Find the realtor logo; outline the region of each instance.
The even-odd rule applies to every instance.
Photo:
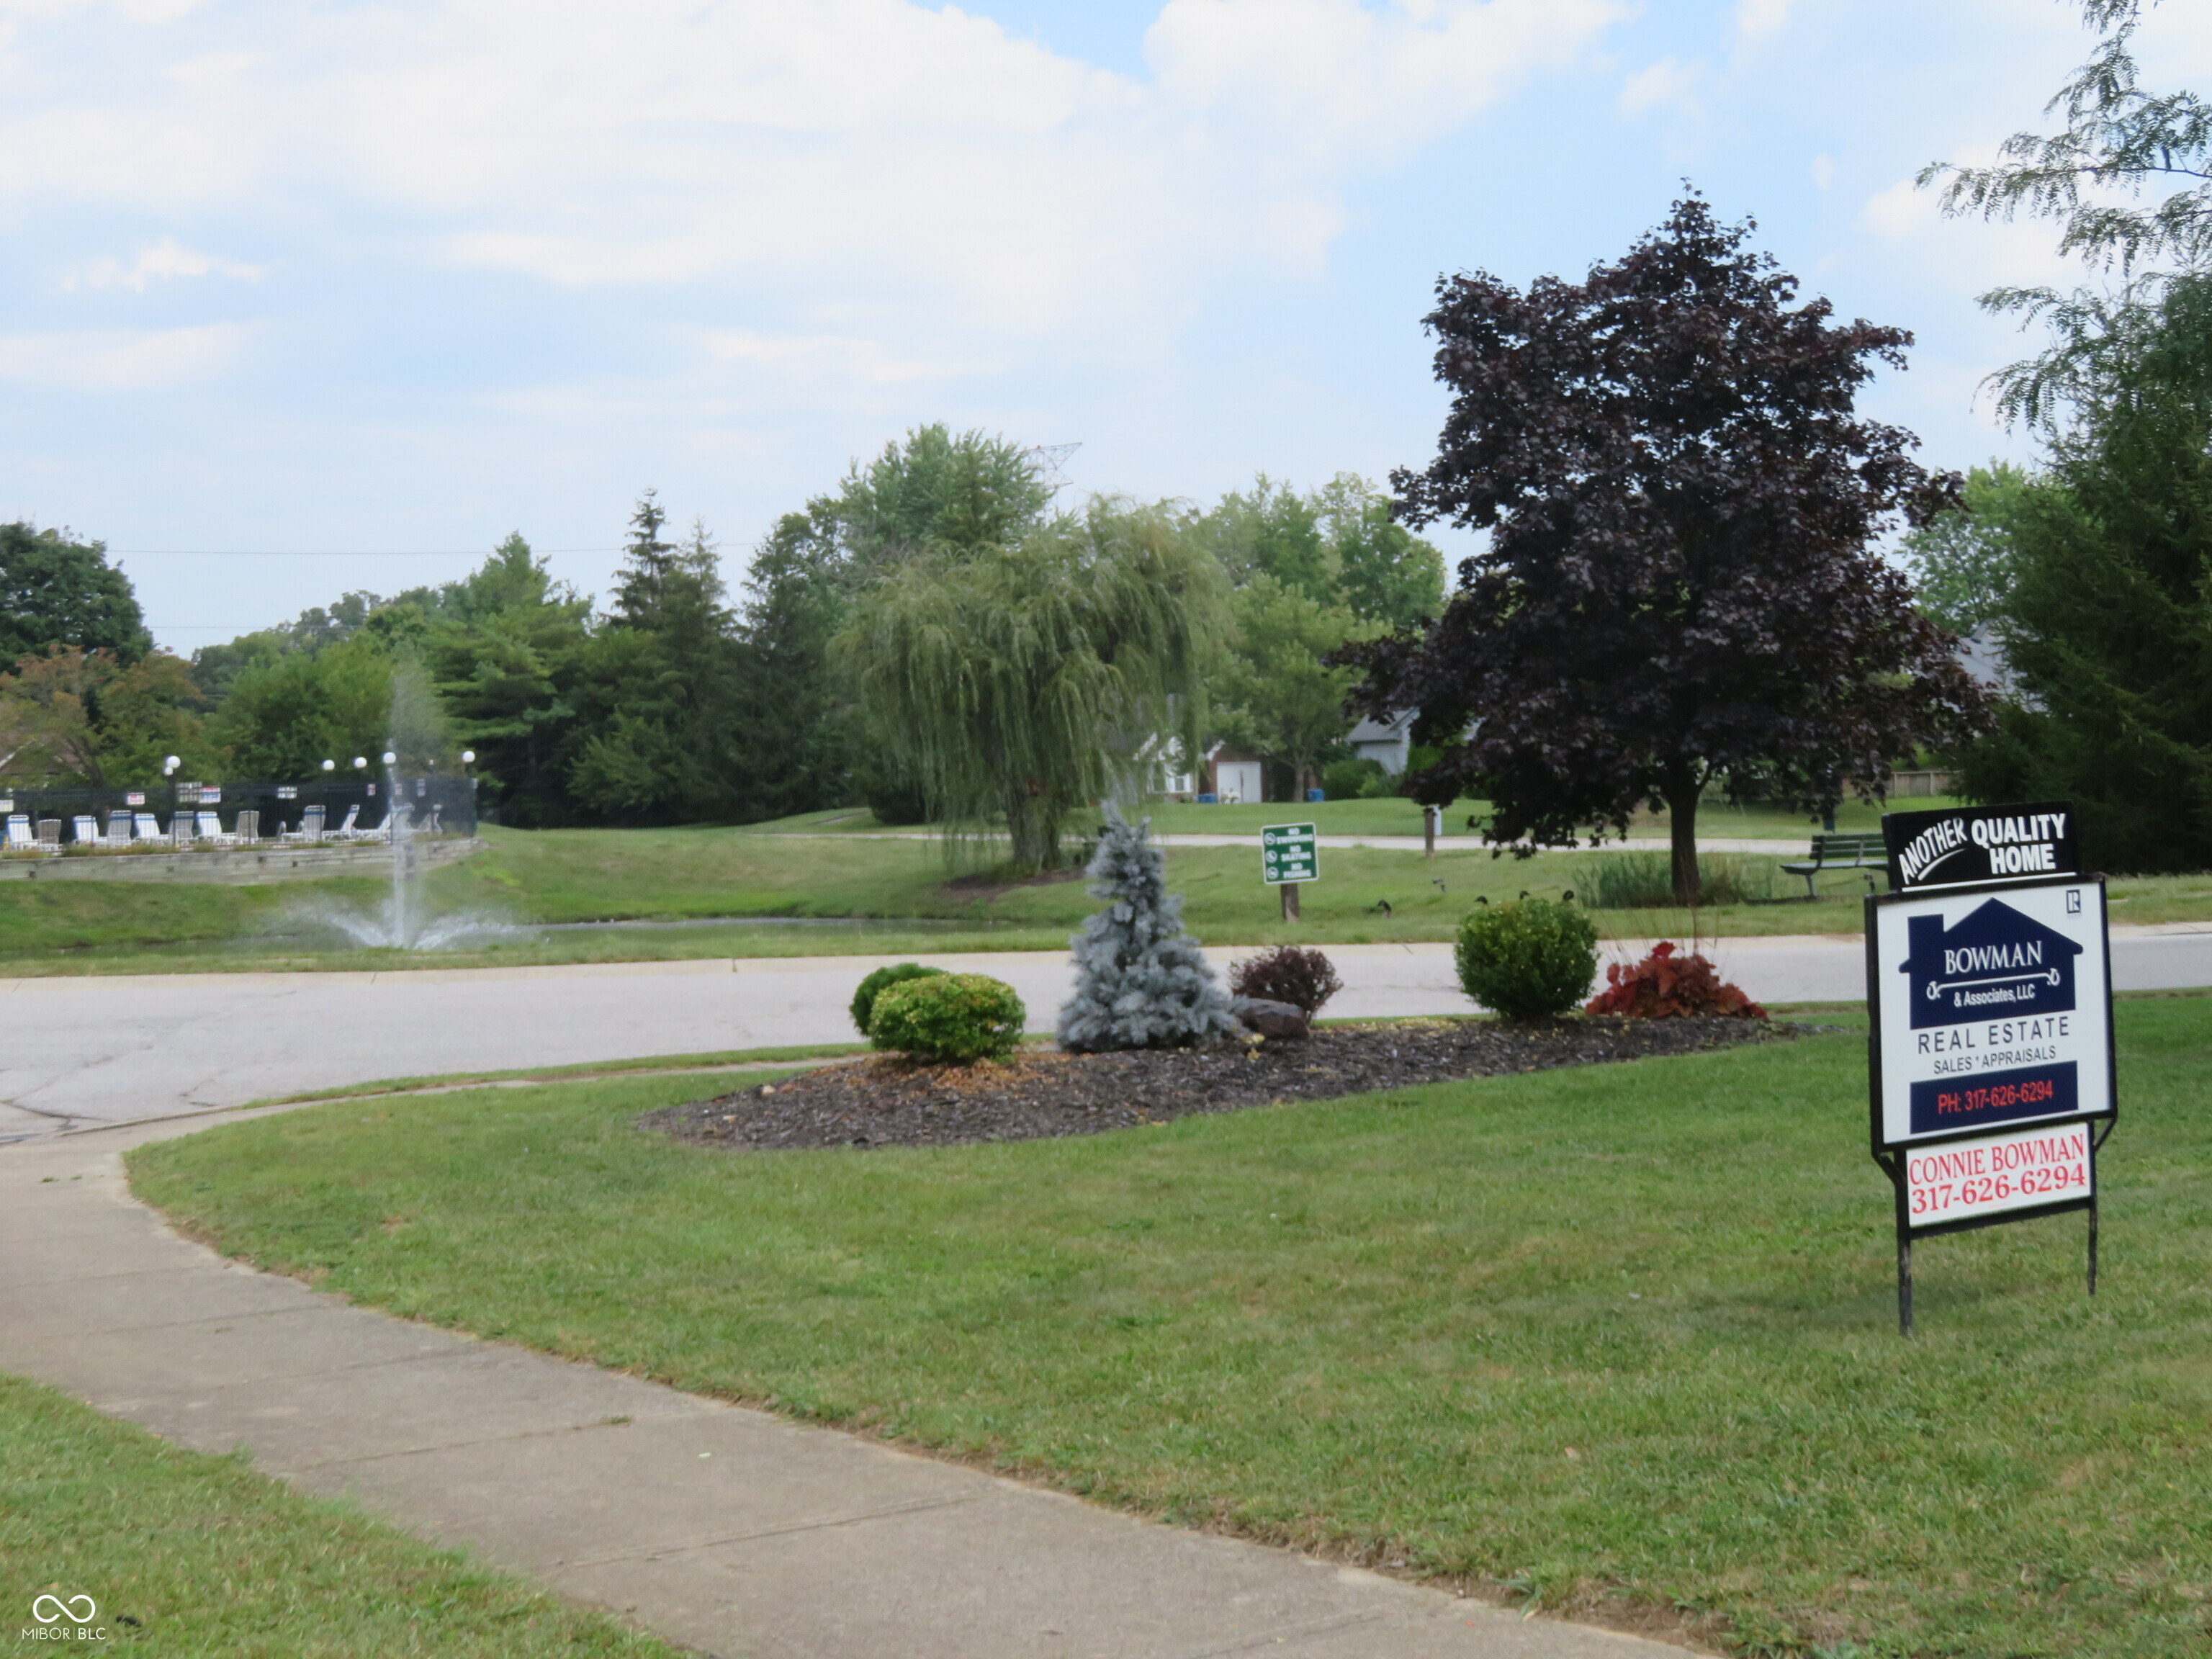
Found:
[[[1913,1030],[1957,1024],[1976,1019],[2069,1012],[2075,1007],[2075,967],[2083,945],[1993,897],[1948,929],[1940,915],[1917,915],[1908,919],[1909,957],[1898,969],[1910,976],[1910,1023]]]

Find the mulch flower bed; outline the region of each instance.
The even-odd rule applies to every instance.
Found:
[[[921,1065],[889,1055],[822,1067],[785,1080],[645,1114],[640,1126],[694,1144],[742,1150],[1011,1141],[1094,1133],[1263,1104],[1331,1098],[1421,1084],[1700,1051],[1789,1033],[1751,1019],[1580,1018],[1539,1026],[1513,1026],[1485,1020],[1425,1020],[1323,1028],[1305,1041],[1220,1043],[1194,1049],[1078,1054],[1024,1049],[1008,1061],[957,1067]]]

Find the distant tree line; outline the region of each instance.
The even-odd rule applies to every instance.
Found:
[[[1032,825],[1026,857],[1050,863],[1060,817],[1126,775],[1187,771],[1213,741],[1233,742],[1275,762],[1285,787],[1307,785],[1346,750],[1348,673],[1320,659],[1345,641],[1413,624],[1441,606],[1444,574],[1438,552],[1393,520],[1388,497],[1349,474],[1304,495],[1267,477],[1208,507],[1102,497],[1061,508],[1033,450],[1003,437],[927,424],[911,431],[769,529],[732,591],[716,538],[699,521],[678,532],[653,491],[636,503],[618,571],[603,606],[559,583],[518,533],[461,580],[386,595],[353,592],[289,622],[180,657],[154,649],[129,582],[100,544],[22,525],[0,526],[0,578],[8,597],[0,678],[0,778],[28,784],[153,782],[172,753],[192,778],[301,779],[384,747],[397,688],[429,686],[448,753],[473,749],[488,799],[506,823],[535,826],[753,821],[864,801],[888,820]]]

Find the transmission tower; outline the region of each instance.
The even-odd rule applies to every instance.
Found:
[[[1034,446],[1024,452],[1025,458],[1029,459],[1039,481],[1055,494],[1070,482],[1062,470],[1064,465],[1082,446],[1079,441],[1055,444]]]

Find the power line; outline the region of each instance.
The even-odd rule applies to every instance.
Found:
[[[356,554],[327,549],[260,549],[257,546],[111,546],[107,556],[114,560],[480,560],[494,550],[474,545],[463,549],[363,549]],[[619,553],[619,546],[533,546],[530,553]]]

